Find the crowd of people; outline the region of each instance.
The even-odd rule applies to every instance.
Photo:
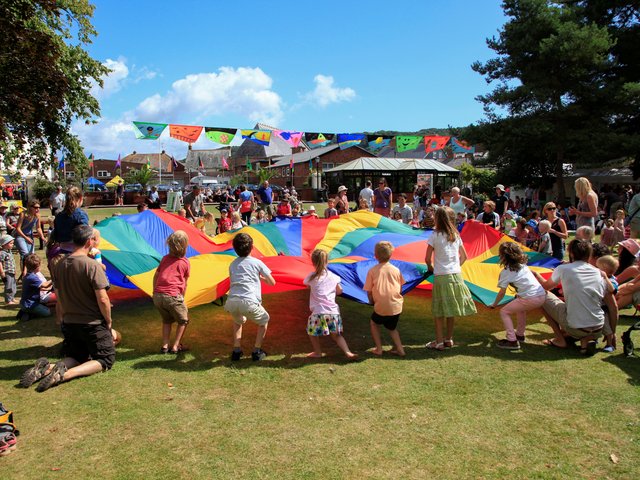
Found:
[[[373,189],[370,181],[358,195],[358,208],[376,212],[411,226],[434,229],[426,248],[425,264],[433,276],[432,313],[436,338],[425,345],[429,350],[442,351],[453,347],[454,318],[476,314],[476,307],[461,275],[466,253],[459,234],[466,221],[479,221],[516,239],[500,246],[500,273],[496,298],[490,308],[499,308],[506,336],[496,344],[501,349],[519,350],[525,340],[526,312],[541,307],[554,335],[544,344],[562,349],[578,342],[581,353],[594,355],[600,336],[605,338],[604,352],[615,351],[618,308],[640,303],[640,244],[624,235],[640,233],[633,223],[640,205],[640,195],[631,196],[627,202],[614,202],[611,196],[604,198],[614,223],[604,222],[600,243],[593,243],[597,220],[601,215],[602,203],[586,178],[576,180],[577,206],[568,210],[577,227],[575,239],[568,244],[568,261],[564,261],[568,226],[554,202],[544,203],[542,216],[535,208],[538,197],[526,198],[524,210],[515,207],[503,185],[496,185],[494,198],[485,201],[476,217],[473,210],[478,204],[455,187],[423,204],[424,194],[410,203],[402,193],[395,196],[384,179]],[[112,326],[109,284],[101,260],[99,231],[92,228],[82,207],[84,194],[75,186],[62,193],[60,188],[52,195],[52,216],[45,236],[38,201],[29,202],[27,210],[0,208],[0,274],[4,283],[6,304],[19,306],[18,319],[52,316],[52,306],[64,339],[65,358],[53,364],[43,357],[20,378],[24,388],[38,382],[39,392],[76,377],[108,370],[115,362],[115,345],[120,338]],[[248,318],[259,327],[250,357],[259,362],[268,355],[262,348],[270,317],[262,304],[261,283],[276,283],[265,263],[251,256],[253,239],[242,231],[233,237],[233,247],[238,257],[229,266],[230,288],[225,308],[233,320],[233,362],[242,358],[242,327]],[[190,318],[184,299],[191,266],[185,255],[190,241],[187,234],[179,229],[166,239],[169,253],[162,259],[153,280],[153,300],[162,320],[162,353],[178,353],[188,350],[182,340]],[[393,254],[393,244],[380,241],[375,247],[376,266],[369,271],[363,288],[374,308],[369,322],[373,344],[370,354],[383,355],[380,325],[388,332],[394,347],[388,352],[401,357],[405,354],[398,328],[403,302],[401,272],[389,262]],[[317,249],[310,254],[314,269],[303,282],[310,288],[310,312],[306,327],[312,348],[309,358],[322,357],[321,336],[331,336],[349,360],[359,357],[348,348],[336,296],[341,293],[340,278],[327,270],[327,253]],[[241,186],[234,202],[225,202],[217,220],[220,231],[237,229],[251,223],[264,222],[278,216],[299,216],[301,206],[289,191],[277,202],[268,182],[264,182],[255,194]],[[547,279],[528,267],[523,244],[553,256],[562,262]],[[184,197],[183,215],[195,223],[212,216],[206,209],[202,192],[196,187]],[[347,187],[339,186],[337,196],[328,199],[325,218],[350,212]],[[46,240],[46,258],[51,281],[41,273],[41,259],[35,252],[35,239]],[[516,289],[515,299],[505,305],[503,300],[509,288]],[[16,264],[11,249],[16,246],[21,260]],[[21,300],[16,302],[17,284],[22,283]],[[172,340],[172,323],[178,323]],[[313,207],[304,214],[316,215]]]

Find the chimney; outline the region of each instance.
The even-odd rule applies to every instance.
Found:
[[[135,155],[136,155],[137,152],[134,150],[132,154]]]

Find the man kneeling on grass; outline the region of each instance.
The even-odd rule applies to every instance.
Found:
[[[78,377],[91,375],[111,368],[115,360],[115,349],[111,330],[112,324],[110,300],[107,294],[108,282],[103,269],[100,264],[87,255],[92,245],[93,227],[86,225],[79,225],[73,229],[72,236],[74,251],[58,263],[53,269],[52,274],[58,300],[56,310],[58,322],[62,321],[63,349],[66,358],[52,365],[46,358],[39,358],[35,364],[21,376],[20,385],[26,389],[37,381],[41,380],[36,390],[41,392],[64,381]]]

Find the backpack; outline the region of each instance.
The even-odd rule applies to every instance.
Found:
[[[0,456],[3,456],[13,452],[16,448],[16,437],[20,434],[16,427],[13,418],[13,412],[5,409],[1,402],[0,405]]]

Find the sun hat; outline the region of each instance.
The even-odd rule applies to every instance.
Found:
[[[0,246],[3,246],[9,243],[10,242],[15,240],[15,238],[10,235],[2,235],[0,238]]]
[[[517,216],[514,211],[510,210],[507,210],[506,213],[507,214],[511,216],[512,217],[517,217]]]
[[[640,244],[638,244],[635,240],[631,239],[627,239],[621,242],[618,242],[618,245],[626,249],[630,253],[635,256],[637,256],[640,252]]]
[[[504,192],[505,190],[505,189],[504,185],[500,184],[497,184],[495,187],[495,189],[499,189]]]
[[[312,211],[315,212],[315,207],[316,206],[312,205],[308,208],[308,211]]]
[[[346,186],[342,185],[338,187],[338,193],[341,193],[342,191],[346,191],[348,190]]]

